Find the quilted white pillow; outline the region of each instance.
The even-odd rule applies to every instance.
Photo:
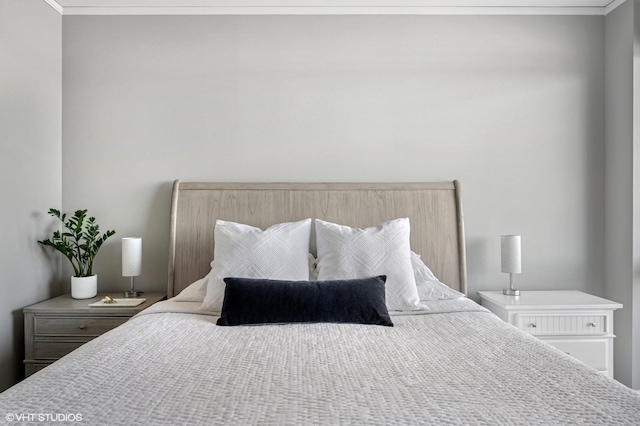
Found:
[[[172,300],[176,302],[202,302],[204,299],[206,294],[207,282],[209,274],[206,276],[196,281],[184,289],[176,296]]]
[[[232,222],[217,220],[214,232],[215,245],[214,259],[211,263],[212,270],[209,275],[206,293],[201,310],[217,312],[221,311],[225,290],[224,277],[279,279],[279,280],[309,280],[309,265],[308,258],[311,224],[311,218],[296,222],[276,224],[263,231],[256,227]]]
[[[194,282],[184,289],[176,296],[172,300],[175,302],[203,302],[206,295],[208,274],[204,277]],[[309,280],[317,280],[316,261],[315,257],[310,253],[308,254],[309,274]]]
[[[316,219],[315,224],[318,260],[317,264],[318,280],[353,279],[383,275],[387,276],[386,287],[386,302],[388,310],[415,310],[421,308],[411,262],[410,235],[410,225],[408,217],[383,223],[379,226],[362,229],[340,225]]]
[[[445,300],[454,299],[465,297],[463,294],[449,287],[440,281],[424,263],[421,259],[420,256],[412,251],[411,254],[411,258],[419,299],[422,301]]]

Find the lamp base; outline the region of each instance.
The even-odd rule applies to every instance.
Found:
[[[140,291],[127,291],[123,293],[123,296],[126,298],[136,298],[142,295],[144,293]]]
[[[514,296],[519,296],[520,294],[520,290],[512,289],[503,289],[503,295]]]

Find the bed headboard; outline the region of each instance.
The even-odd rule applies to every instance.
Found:
[[[277,223],[295,221],[311,217],[355,227],[370,227],[400,217],[409,217],[411,226],[411,247],[433,271],[440,280],[456,290],[467,293],[466,264],[463,218],[459,182],[429,183],[221,183],[183,182],[176,180],[173,187],[171,214],[168,280],[168,297],[174,296],[193,282],[209,273],[214,251],[214,227],[217,219],[239,222],[263,228]]]

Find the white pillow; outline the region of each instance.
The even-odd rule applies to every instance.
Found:
[[[183,290],[176,296],[172,300],[176,302],[202,302],[204,299],[206,294],[207,282],[209,274],[206,276],[196,281]]]
[[[461,293],[449,287],[438,280],[433,273],[422,261],[419,255],[411,251],[411,260],[419,298],[422,301],[457,299],[465,296]]]
[[[184,289],[176,296],[172,300],[176,302],[202,302],[205,298],[209,273],[204,277],[194,282]],[[308,254],[309,274],[309,280],[317,280],[316,261],[315,257],[310,253]]]
[[[221,311],[225,290],[224,278],[229,277],[274,279],[295,281],[309,279],[309,263],[308,258],[311,224],[311,218],[296,222],[276,224],[263,231],[253,226],[231,222],[217,220],[214,232],[215,244],[214,259],[211,263],[212,270],[209,275],[206,293],[201,310],[217,312]]]
[[[419,298],[421,301],[444,300],[455,299],[465,297],[465,295],[449,287],[438,280],[433,273],[421,260],[421,256],[412,251],[411,254],[411,260]],[[201,302],[205,299],[208,275],[203,278],[198,280],[191,284],[171,300],[177,302]],[[309,280],[317,280],[316,260],[314,256],[309,253]]]
[[[410,234],[410,225],[408,217],[383,223],[379,226],[362,229],[340,225],[316,219],[315,223],[318,260],[317,262],[318,280],[351,279],[364,278],[380,275],[386,275],[386,302],[388,310],[415,310],[421,308],[411,263]]]

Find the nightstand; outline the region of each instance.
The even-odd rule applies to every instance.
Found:
[[[494,313],[503,320],[523,331],[546,342],[607,375],[613,378],[613,314],[614,310],[622,308],[622,304],[578,291],[522,291],[520,296],[506,296],[500,291],[479,291],[482,305]]]
[[[68,294],[58,297],[24,308],[25,350],[25,373],[26,377],[47,366],[85,343],[106,332],[124,323],[131,317],[166,297],[166,293],[144,293],[141,297],[147,300],[143,303],[135,307],[90,307],[89,304],[99,301],[106,295],[102,293],[91,299],[74,299]],[[122,298],[122,293],[107,293],[114,298]]]

